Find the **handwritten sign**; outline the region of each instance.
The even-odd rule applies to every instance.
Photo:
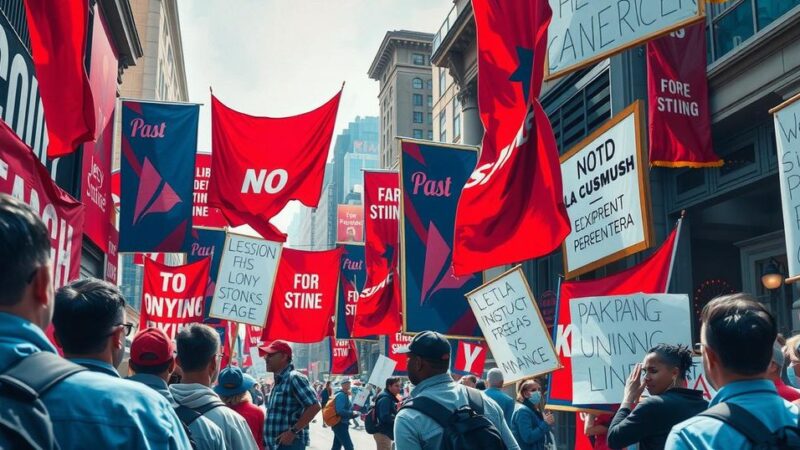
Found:
[[[548,52],[547,79],[559,77],[593,63],[699,20],[703,18],[703,1],[665,0],[658,1],[614,0],[549,0],[553,15],[548,31]]]
[[[209,315],[216,318],[263,327],[265,324],[281,251],[283,244],[251,237],[232,234],[228,234],[223,250],[214,296]]]
[[[567,279],[650,247],[650,232],[647,182],[645,175],[647,168],[642,166],[643,152],[641,133],[641,103],[637,102],[624,110],[609,122],[565,154],[561,159],[564,200],[573,229],[565,240],[563,246]]]
[[[573,404],[615,404],[621,401],[626,380],[634,366],[642,361],[649,350],[660,343],[692,346],[690,304],[688,295],[662,294],[635,294],[631,295],[577,298],[570,301],[570,311],[572,319],[572,352]]]
[[[378,359],[369,378],[368,383],[379,388],[384,388],[387,379],[392,376],[397,362],[383,355],[378,355]]]
[[[797,100],[799,96],[773,110],[775,125],[776,140],[779,164],[779,174],[786,245],[788,260],[788,279],[800,278],[800,104]]]
[[[466,295],[471,308],[479,324],[497,365],[504,373],[505,383],[509,384],[522,379],[551,372],[561,367],[545,325],[528,285],[519,265]]]

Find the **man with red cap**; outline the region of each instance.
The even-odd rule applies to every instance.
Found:
[[[174,343],[162,330],[155,328],[148,328],[139,332],[131,342],[129,367],[135,374],[127,379],[141,383],[153,389],[165,397],[176,410],[181,421],[188,430],[195,449],[200,450],[222,450],[226,449],[223,432],[216,424],[199,414],[187,408],[179,407],[168,388],[167,381],[176,368]]]
[[[275,383],[268,401],[265,428],[265,442],[269,450],[290,450],[303,449],[309,445],[309,436],[308,425],[321,408],[318,402],[317,397],[306,376],[295,370],[292,364],[292,349],[286,341],[276,340],[260,348],[264,355],[268,372],[274,372]]]

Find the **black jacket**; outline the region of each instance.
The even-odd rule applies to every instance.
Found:
[[[618,449],[638,442],[640,450],[663,450],[670,431],[673,426],[706,410],[709,403],[703,398],[703,391],[680,388],[673,388],[662,394],[648,397],[636,406],[632,412],[629,408],[620,408],[615,415],[608,429],[607,436],[607,444],[609,448]]]
[[[378,423],[378,432],[387,436],[394,441],[393,429],[396,413],[397,415],[397,405],[398,401],[395,396],[385,390],[376,397],[375,410]]]

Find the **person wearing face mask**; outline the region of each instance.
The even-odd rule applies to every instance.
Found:
[[[785,342],[780,334],[773,345],[771,360],[767,370],[767,377],[772,380],[779,395],[786,400],[792,402],[800,399],[800,391],[784,383],[782,376],[786,360],[786,356],[782,346]],[[787,375],[794,375],[794,371],[792,366],[787,366]],[[790,382],[794,381],[789,378]]]
[[[528,379],[519,385],[517,400],[511,421],[511,429],[521,449],[526,450],[543,450],[550,437],[550,431],[555,421],[551,412],[541,411],[541,402],[542,396],[540,383],[535,379]]]
[[[643,362],[635,366],[626,383],[623,400],[608,429],[606,440],[609,448],[621,448],[638,442],[640,450],[663,450],[672,426],[698,414],[707,408],[707,402],[703,397],[702,391],[687,389],[686,375],[692,364],[692,353],[686,346],[678,345],[659,344],[648,352]],[[639,403],[639,399],[646,387],[650,395]]]
[[[796,389],[800,389],[800,334],[788,338],[783,347],[786,381],[788,385]]]

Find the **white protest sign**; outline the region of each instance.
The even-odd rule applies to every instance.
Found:
[[[572,319],[572,352],[573,404],[617,404],[622,401],[625,384],[630,372],[637,363],[641,363],[649,350],[660,343],[692,346],[690,304],[688,296],[683,294],[641,294],[593,297],[571,299],[569,307]]]
[[[383,355],[379,355],[375,365],[369,378],[368,383],[379,388],[384,388],[387,379],[392,376],[397,363],[393,360]]]
[[[281,252],[282,244],[257,238],[229,233],[226,238],[219,269],[215,291],[210,310],[209,316],[216,318],[263,327],[266,321]]]
[[[506,385],[525,378],[551,372],[561,367],[546,327],[520,267],[517,266],[473,291],[469,292],[466,296],[498,367],[503,371]]]
[[[561,157],[561,165],[564,199],[572,228],[563,245],[566,277],[571,278],[649,247],[651,239],[649,198],[647,180],[647,168],[642,166],[643,152],[641,129],[641,102],[636,102],[613,118],[606,124]]]
[[[547,79],[559,77],[632,47],[640,45],[651,39],[675,30],[702,19],[704,14],[703,0],[549,0],[553,15],[548,30]]]
[[[371,391],[371,386],[366,386],[365,388],[358,392],[353,401],[353,405],[361,407],[365,405],[368,396]]]
[[[693,367],[687,372],[687,387],[691,389],[703,391],[703,395],[706,400],[711,400],[716,395],[717,391],[711,384],[704,372],[704,368],[701,356],[695,356],[693,359]]]
[[[773,110],[775,124],[776,142],[779,164],[779,177],[781,192],[783,218],[788,261],[788,279],[800,277],[800,105],[799,96]]]

